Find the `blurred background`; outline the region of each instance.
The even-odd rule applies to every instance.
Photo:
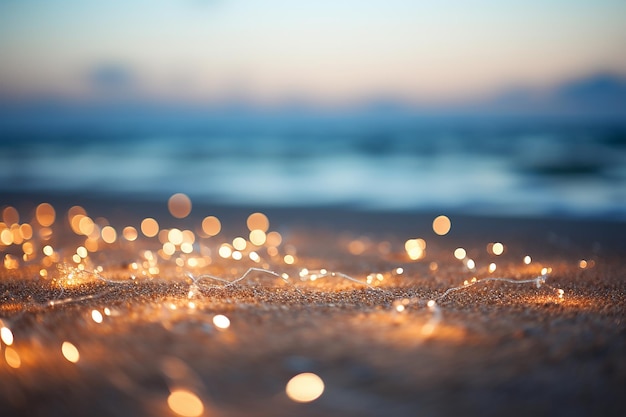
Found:
[[[254,206],[344,206],[367,210],[440,211],[503,216],[560,216],[626,219],[626,3],[620,0],[486,1],[431,2],[402,0],[268,1],[220,0],[135,0],[100,2],[80,0],[0,1],[0,195],[70,194],[119,196],[150,200],[182,192],[203,203]]]

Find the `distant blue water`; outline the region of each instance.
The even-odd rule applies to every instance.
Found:
[[[416,210],[435,210],[496,215],[551,215],[603,217],[626,219],[626,126],[602,122],[504,121],[415,120],[410,118],[370,120],[364,117],[326,118],[250,117],[188,121],[104,123],[11,123],[0,126],[0,191],[111,193],[144,197],[166,197],[175,192],[187,192],[193,199],[206,202],[266,206],[348,205],[363,209]]]

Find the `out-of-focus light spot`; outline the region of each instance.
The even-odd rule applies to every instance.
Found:
[[[172,411],[181,416],[186,417],[199,417],[204,411],[204,405],[197,395],[189,391],[182,389],[176,389],[171,392],[167,400],[168,405]]]
[[[179,219],[187,217],[190,213],[192,209],[192,204],[190,198],[186,195],[182,193],[178,193],[171,196],[168,201],[168,208],[172,216]]]
[[[564,290],[561,289],[557,289],[557,295],[559,299],[563,299],[564,297]]]
[[[164,253],[169,256],[171,256],[175,253],[176,249],[175,245],[174,244],[170,242],[165,242],[167,243],[164,243],[162,248]]]
[[[76,254],[72,256],[73,261],[78,264],[79,263],[81,262],[82,258],[77,254]]]
[[[474,260],[470,259],[467,259],[466,264],[467,268],[471,270],[473,270],[475,268],[475,264]]]
[[[106,226],[102,228],[101,233],[102,240],[106,243],[111,244],[115,242],[117,238],[117,233],[115,229],[110,226]]]
[[[279,232],[273,231],[269,233],[268,232],[266,241],[267,245],[274,247],[275,247],[279,246],[282,242],[282,237]]]
[[[437,263],[433,261],[434,262],[430,262],[429,266],[429,270],[432,272],[434,272],[438,270],[438,265]]]
[[[441,215],[434,219],[432,226],[433,230],[436,234],[441,236],[446,235],[450,231],[451,227],[451,221],[447,216]]]
[[[12,368],[16,369],[20,367],[21,365],[21,359],[17,351],[11,347],[6,347],[5,350],[5,359],[8,365]]]
[[[224,244],[222,244],[219,249],[218,252],[219,256],[225,259],[230,257],[232,254],[232,250],[228,245]]]
[[[103,313],[107,316],[110,316],[111,314],[111,310],[107,307],[105,307],[103,311],[105,312]]]
[[[232,245],[235,249],[240,251],[245,250],[245,249],[247,245],[246,240],[242,237],[237,237],[233,239]]]
[[[195,242],[195,234],[190,230],[184,230],[182,231],[183,237],[183,243],[187,243],[192,244]]]
[[[395,273],[398,275],[402,275],[404,273],[404,269],[402,267],[398,267],[397,269],[396,267]]]
[[[260,230],[266,233],[269,228],[269,221],[266,215],[262,213],[257,212],[250,215],[247,219],[247,226],[250,231],[256,230]]]
[[[2,218],[3,220],[8,226],[19,223],[19,215],[18,210],[11,206],[7,206],[3,211],[2,214]]]
[[[524,264],[529,265],[532,261],[531,257],[528,255],[526,255],[523,260]]]
[[[88,256],[88,252],[86,248],[82,246],[81,246],[77,248],[76,253],[76,254],[82,258],[86,258]]]
[[[128,226],[123,229],[122,234],[122,235],[127,241],[131,241],[131,242],[136,240],[138,236],[138,232],[135,228],[131,226]]]
[[[168,241],[175,245],[179,245],[182,244],[183,240],[183,235],[182,231],[176,228],[174,228],[168,231]]]
[[[147,237],[153,237],[157,235],[159,231],[159,225],[157,221],[153,218],[146,218],[142,220],[140,227],[143,234]]]
[[[31,225],[27,223],[20,225],[19,230],[22,236],[25,240],[28,240],[32,238],[33,234],[33,230]]]
[[[492,249],[492,253],[497,256],[501,255],[504,251],[504,246],[502,243],[498,242],[497,242],[493,244]]]
[[[493,273],[497,268],[497,265],[495,263],[491,263],[488,268],[489,273]]]
[[[285,255],[283,259],[285,264],[291,265],[295,263],[295,259],[294,256],[288,254],[286,255]]]
[[[8,246],[12,244],[13,242],[13,235],[10,229],[6,228],[8,229],[3,229],[0,233],[0,241],[3,245]]]
[[[290,379],[286,386],[286,394],[292,401],[305,403],[313,401],[320,397],[324,390],[324,382],[320,377],[312,373],[301,373]]]
[[[231,256],[232,258],[233,259],[238,261],[242,259],[243,257],[242,253],[239,251],[233,251]]]
[[[454,254],[455,258],[459,260],[461,260],[465,259],[466,255],[466,251],[464,248],[460,248],[460,247],[456,249],[455,248]]]
[[[548,268],[544,267],[543,269],[542,267],[541,274],[542,275],[546,275],[548,272]]]
[[[358,239],[357,239],[350,241],[348,245],[348,250],[351,254],[356,256],[360,255],[364,252],[366,248],[365,244],[362,240]]]
[[[221,230],[221,223],[217,217],[213,216],[208,216],[203,219],[202,224],[202,229],[206,235],[210,236],[214,236],[218,234]]]
[[[84,216],[80,219],[80,220],[78,224],[78,228],[81,234],[88,236],[94,231],[95,225],[93,221],[90,217]]]
[[[416,260],[420,259],[424,257],[424,251],[426,248],[426,243],[424,239],[418,238],[416,239],[410,239],[405,242],[405,249],[408,255],[411,260]]]
[[[230,324],[230,322],[229,318],[224,315],[219,314],[214,316],[212,320],[214,325],[218,328],[221,329],[225,329],[229,328]]]
[[[92,310],[91,315],[93,321],[97,323],[102,323],[103,319],[103,317],[101,313],[97,310]]]
[[[256,246],[261,246],[265,244],[267,239],[266,233],[263,231],[259,229],[255,229],[250,232],[249,237],[251,243]]]
[[[9,328],[3,326],[0,330],[0,339],[8,346],[12,345],[14,340],[13,334]]]
[[[45,227],[49,227],[54,223],[56,215],[55,209],[48,203],[42,203],[37,206],[36,211],[36,217],[37,221],[41,226]]]
[[[66,360],[73,363],[77,363],[78,362],[80,357],[79,352],[75,345],[69,342],[65,341],[62,345],[62,353]]]
[[[49,245],[47,245],[43,247],[42,252],[47,256],[51,256],[54,252],[53,248]]]
[[[580,260],[579,262],[579,266],[582,270],[583,269],[587,268],[588,264],[586,260]]]
[[[253,261],[259,263],[261,259],[257,252],[253,252],[255,251],[249,253],[249,258]]]
[[[192,244],[187,242],[183,242],[181,245],[181,252],[188,254],[192,253],[193,251],[193,246]]]

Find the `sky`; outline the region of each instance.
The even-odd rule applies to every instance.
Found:
[[[124,0],[97,1],[77,0],[0,0],[0,97],[19,99],[61,98],[80,101],[119,100],[183,103],[224,103],[241,101],[266,105],[301,102],[329,105],[348,105],[383,99],[414,103],[452,103],[485,96],[514,87],[542,88],[602,71],[626,75],[626,2],[618,0],[536,0],[466,1],[375,0]]]

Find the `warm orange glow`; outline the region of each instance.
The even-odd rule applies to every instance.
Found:
[[[451,227],[451,221],[447,216],[441,215],[434,219],[432,226],[433,230],[436,234],[441,236],[446,235],[450,231]]]
[[[226,244],[222,244],[219,249],[218,252],[220,257],[225,258],[225,259],[230,257],[232,253],[232,250],[230,246]]]
[[[117,233],[115,229],[113,227],[109,226],[105,226],[101,231],[101,236],[103,241],[110,244],[115,242],[117,238]]]
[[[493,244],[491,248],[492,253],[497,256],[501,255],[504,251],[504,246],[502,243],[498,242],[497,242]]]
[[[585,260],[580,260],[579,265],[580,268],[583,269],[587,268],[588,264],[589,263]]]
[[[22,236],[25,240],[28,240],[32,238],[33,234],[33,230],[31,225],[27,223],[20,225],[19,229]]]
[[[87,216],[82,216],[79,221],[78,224],[78,229],[80,233],[86,236],[90,235],[94,230],[95,225],[94,224],[93,220]]]
[[[286,384],[286,395],[292,400],[296,402],[310,402],[315,400],[321,396],[324,390],[324,382],[320,377],[312,373],[302,373],[295,376]]]
[[[3,210],[2,215],[3,220],[8,226],[19,223],[19,215],[18,211],[14,207],[8,206]]]
[[[260,230],[266,233],[269,228],[269,221],[266,215],[262,213],[252,213],[247,219],[247,226],[250,231],[255,230]]]
[[[14,340],[13,334],[10,329],[6,327],[2,327],[1,329],[0,327],[0,339],[8,346],[12,345]]]
[[[69,342],[65,341],[62,345],[62,353],[66,360],[73,363],[77,363],[78,362],[80,357],[79,352],[75,345]]]
[[[157,235],[159,231],[159,225],[157,221],[155,219],[151,218],[145,218],[141,223],[141,230],[143,234],[147,237],[153,237]]]
[[[213,317],[213,323],[217,328],[222,329],[227,329],[230,325],[230,320],[225,316],[220,314]]]
[[[13,234],[10,229],[3,229],[0,233],[0,241],[3,245],[8,246],[12,244],[13,242]]]
[[[268,232],[266,241],[267,245],[275,247],[279,246],[282,242],[282,237],[279,232],[273,231],[269,233]]]
[[[214,236],[218,234],[221,230],[221,223],[217,217],[213,216],[209,216],[204,218],[202,222],[202,229],[206,235],[210,236]]]
[[[102,323],[103,319],[103,317],[99,310],[92,310],[91,315],[93,321],[97,323]]]
[[[232,244],[235,249],[240,251],[245,249],[247,245],[246,241],[244,238],[240,237],[237,237],[233,239],[233,243]]]
[[[172,216],[176,218],[183,218],[187,217],[190,213],[192,208],[192,204],[190,199],[187,195],[180,193],[172,195],[168,201],[168,208]]]
[[[42,203],[37,206],[36,211],[36,218],[39,224],[44,227],[50,227],[54,222],[56,217],[56,213],[52,205],[48,203]]]
[[[295,259],[294,256],[288,254],[284,256],[284,260],[285,264],[291,265],[295,263]]]
[[[463,248],[457,248],[456,250],[455,248],[454,254],[455,258],[459,260],[463,260],[466,256],[466,250]]]
[[[168,241],[175,245],[179,245],[183,243],[183,235],[182,231],[176,228],[174,228],[168,231]]]
[[[197,395],[189,391],[182,389],[177,389],[172,391],[167,400],[168,405],[172,411],[181,416],[186,417],[196,417],[201,415],[204,411],[204,405]]]
[[[135,228],[131,226],[128,226],[124,228],[122,232],[122,236],[128,241],[134,241],[136,240],[138,236],[138,232]]]
[[[419,238],[417,239],[410,239],[405,242],[405,249],[408,255],[411,260],[418,260],[424,257],[425,253],[424,252],[426,248],[426,243],[424,239]]]
[[[6,347],[5,352],[5,359],[8,365],[12,368],[16,369],[20,367],[21,365],[21,359],[17,351],[11,347]]]
[[[260,246],[264,245],[267,239],[267,236],[265,232],[259,229],[255,229],[250,232],[249,237],[251,243],[256,246]]]

